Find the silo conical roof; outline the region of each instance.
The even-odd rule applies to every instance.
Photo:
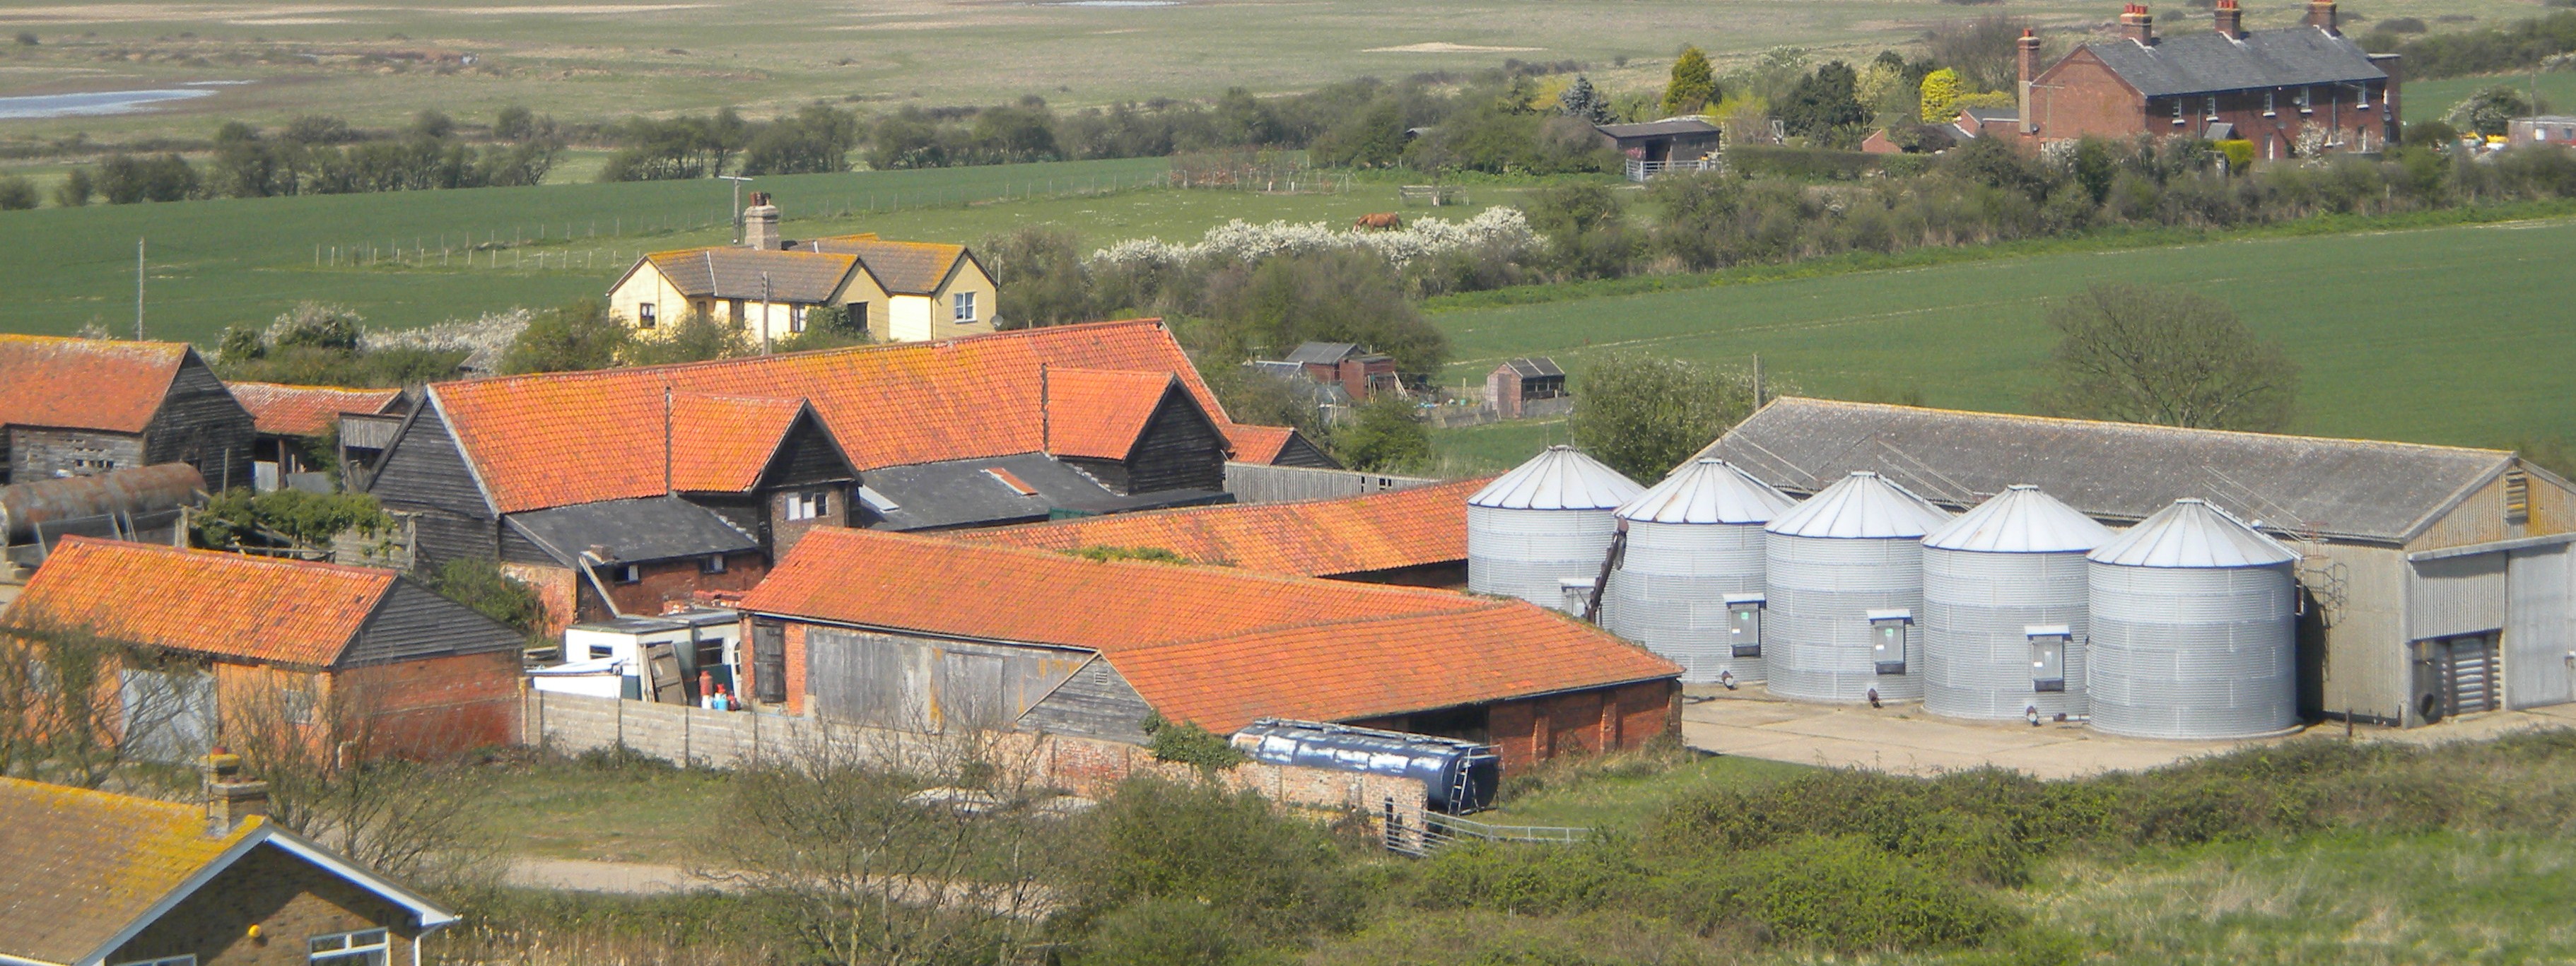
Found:
[[[2261,533],[2226,512],[2197,498],[2180,499],[2088,554],[2088,559],[2100,563],[2138,567],[2217,568],[2270,566],[2297,560],[2299,555],[2276,540]]]
[[[2090,551],[2115,539],[2110,530],[2031,485],[2019,483],[1927,534],[1924,545],[1936,549],[1998,553],[2058,553]]]
[[[1622,506],[1616,515],[1627,520],[1661,523],[1712,524],[1766,524],[1794,505],[1794,501],[1736,466],[1717,459],[1701,459],[1688,464]]]
[[[1766,528],[1768,532],[1787,536],[1854,539],[1919,538],[1948,521],[1952,516],[1873,472],[1855,471],[1772,521]]]
[[[1555,445],[1502,476],[1469,498],[1471,506],[1501,509],[1559,510],[1610,510],[1641,494],[1643,488],[1609,467],[1566,445]]]

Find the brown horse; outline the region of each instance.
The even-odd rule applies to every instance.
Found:
[[[1365,214],[1354,222],[1354,227],[1359,229],[1380,230],[1395,230],[1403,227],[1403,219],[1399,213],[1391,212]]]

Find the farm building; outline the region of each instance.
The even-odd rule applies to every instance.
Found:
[[[268,819],[267,783],[241,777],[231,756],[219,756],[209,771],[206,802],[183,804],[0,777],[0,846],[12,859],[0,865],[0,963],[80,965],[278,962],[284,950],[296,962],[416,964],[421,937],[458,922],[457,914]]]
[[[2511,119],[2508,123],[2508,142],[2516,144],[2538,143],[2553,144],[2563,147],[2576,146],[2576,115],[2546,115]]]
[[[2412,726],[2452,713],[2570,702],[2571,600],[2576,600],[2576,487],[2507,451],[2199,430],[1791,398],[1771,403],[1704,450],[1794,495],[1807,496],[1854,471],[1874,471],[1947,509],[1967,509],[2018,484],[2034,485],[2070,508],[2112,527],[2132,526],[2183,498],[2197,498],[2275,539],[2295,553],[2298,696],[2303,715]]]
[[[164,544],[178,543],[185,510],[203,505],[207,497],[196,469],[181,462],[107,471],[96,475],[37,479],[0,488],[0,546],[5,546],[6,560],[0,570],[40,565],[53,546],[70,536]]]
[[[226,716],[253,712],[282,699],[289,720],[310,724],[323,709],[345,708],[377,753],[432,755],[513,740],[523,637],[517,632],[388,569],[251,557],[220,552],[74,538],[63,541],[0,620],[0,626],[20,635],[84,632],[173,654],[186,663],[179,669],[122,671],[130,716],[138,694],[170,696],[169,714],[155,715],[148,741],[162,760],[200,756],[228,727]]]
[[[400,389],[363,389],[237,381],[228,385],[236,399],[252,416],[257,433],[253,451],[254,487],[262,492],[279,489],[287,477],[317,469],[308,447],[319,444],[327,433],[337,435],[343,414],[378,416],[399,413],[403,398]],[[327,491],[330,482],[322,479],[319,483]]]
[[[598,372],[552,374],[434,384],[381,458],[365,489],[415,522],[418,555],[428,563],[464,556],[500,560],[546,593],[559,625],[687,600],[694,591],[746,588],[807,532],[819,527],[952,528],[1226,500],[1223,471],[1237,431],[1160,323],[1148,320],[1058,327],[958,339]],[[629,576],[644,600],[601,589]]]
[[[1502,419],[1519,419],[1535,403],[1568,398],[1566,373],[1550,357],[1517,357],[1505,361],[1488,374],[1486,381],[1486,399]]]
[[[960,532],[955,536],[969,542],[1065,552],[1098,547],[1166,550],[1193,564],[1226,566],[1264,573],[1374,583],[1457,588],[1466,586],[1465,499],[1490,481],[1475,479],[1335,499],[1152,512]]]
[[[840,308],[876,342],[921,341],[996,331],[998,296],[994,281],[970,250],[961,245],[882,240],[872,232],[793,241],[778,236],[780,212],[766,193],[755,193],[743,214],[743,244],[656,252],[641,257],[608,291],[610,312],[644,335],[669,328],[691,313],[747,329],[754,340],[764,344],[805,332],[810,310]]]
[[[1697,170],[1720,150],[1724,129],[1702,117],[1674,117],[1649,122],[1618,124],[1594,125],[1603,143],[1625,156],[1629,180],[1640,181],[1667,170]]]
[[[2128,4],[2118,18],[2118,38],[2080,44],[2053,65],[2041,68],[2039,38],[2026,31],[2019,45],[2019,131],[2043,143],[2090,136],[2110,138],[2181,135],[2210,141],[2247,140],[2263,160],[2328,151],[2375,151],[2397,138],[2401,79],[2397,54],[2371,54],[2339,31],[2335,0],[2309,0],[2303,24],[2276,30],[2246,31],[2237,0],[2217,0],[2210,29],[2158,35],[2146,4]]]
[[[210,490],[251,484],[254,421],[193,348],[184,343],[136,342],[0,334],[0,449],[0,484],[176,462],[196,467]]]
[[[1499,746],[1508,770],[1571,751],[1634,747],[1676,726],[1678,667],[1587,625],[1527,604],[1424,589],[1375,587],[1168,563],[1088,560],[1056,553],[842,529],[816,534],[792,553],[740,605],[751,621],[753,699],[796,713],[867,726],[935,731],[967,727],[1010,728],[1142,744],[1150,715],[1227,733],[1266,717],[1342,723],[1467,739]]]
[[[1300,345],[1283,360],[1301,370],[1308,380],[1317,384],[1337,386],[1353,400],[1364,400],[1375,392],[1400,390],[1402,383],[1395,360],[1391,356],[1366,350],[1356,344],[1344,343],[1308,342]]]

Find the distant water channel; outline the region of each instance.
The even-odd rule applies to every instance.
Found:
[[[147,109],[158,102],[183,100],[211,95],[217,91],[201,88],[158,89],[0,97],[0,120],[49,118],[125,114]]]

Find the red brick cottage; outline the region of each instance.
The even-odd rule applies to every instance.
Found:
[[[2378,150],[2398,136],[2401,75],[2396,55],[2371,55],[2339,31],[2334,0],[2310,0],[2303,24],[2275,30],[2245,31],[2237,0],[2218,0],[2210,29],[2159,36],[2147,6],[2130,3],[2119,16],[2117,38],[2082,43],[2050,67],[2040,68],[2039,38],[2026,32],[2019,46],[2019,121],[2024,137],[2044,143],[2084,137],[2128,138],[2142,134],[2253,142],[2257,158],[2278,159],[2313,152]]]

